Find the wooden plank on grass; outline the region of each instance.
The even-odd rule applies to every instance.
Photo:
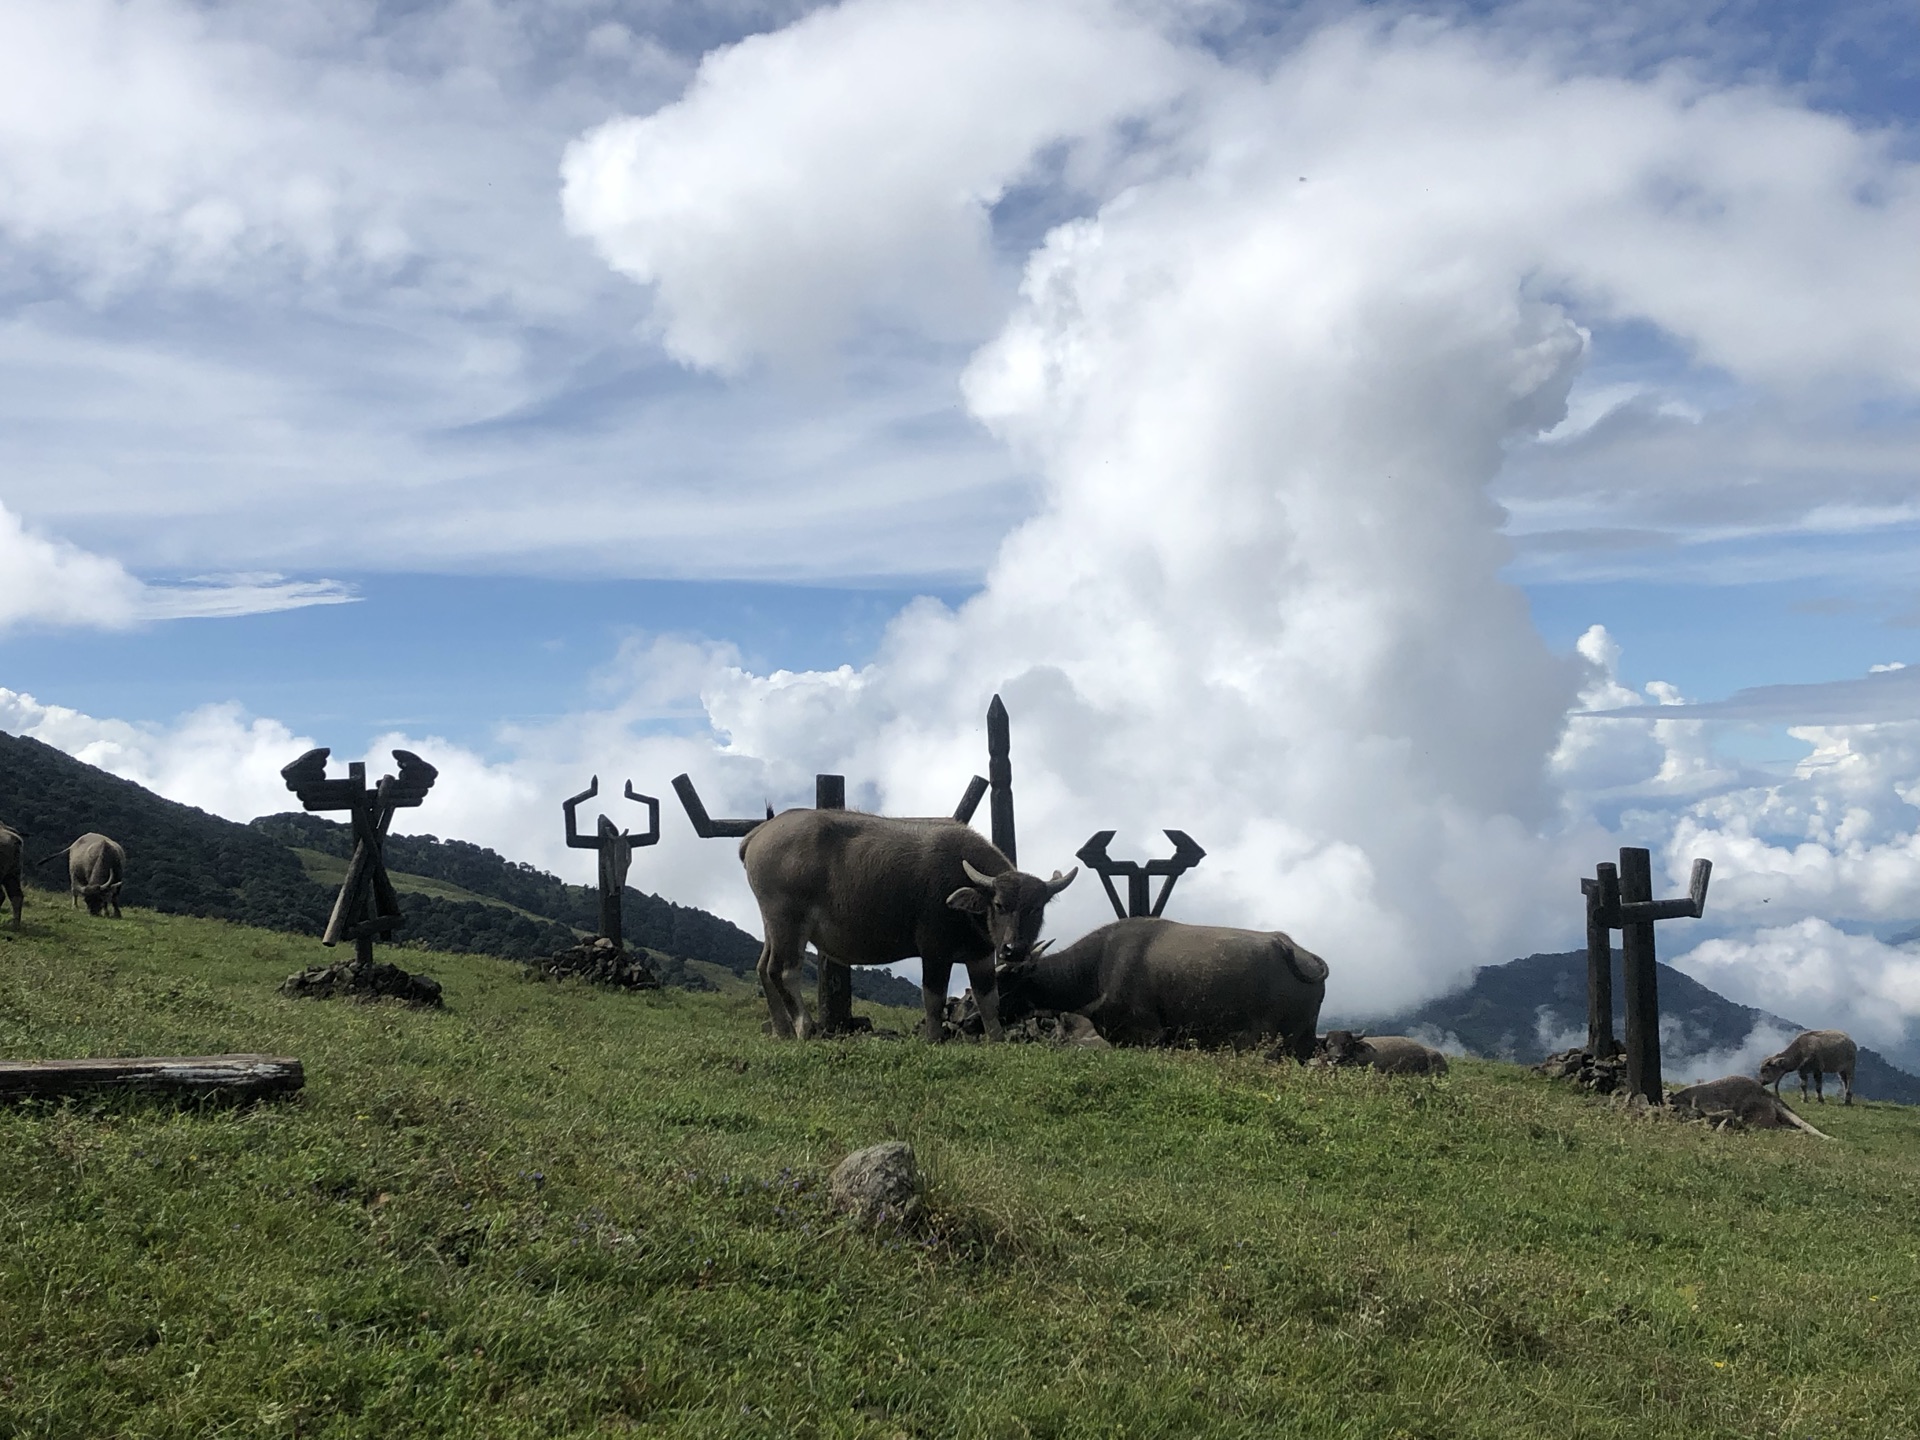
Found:
[[[0,1101],[69,1096],[116,1088],[191,1097],[218,1095],[232,1099],[259,1099],[299,1090],[304,1084],[304,1071],[299,1059],[255,1054],[230,1054],[192,1057],[132,1057],[0,1062]]]

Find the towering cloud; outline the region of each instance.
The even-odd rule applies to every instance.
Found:
[[[954,614],[931,605],[903,614],[870,670],[799,676],[717,673],[704,690],[710,716],[732,754],[867,777],[888,809],[934,811],[974,763],[980,707],[997,688],[1018,716],[1024,860],[1060,864],[1092,828],[1118,827],[1137,846],[1168,824],[1191,829],[1212,853],[1184,895],[1217,917],[1288,928],[1340,961],[1337,1003],[1432,992],[1475,964],[1566,928],[1569,842],[1597,842],[1560,808],[1549,777],[1570,705],[1603,656],[1552,657],[1499,572],[1509,556],[1488,491],[1508,446],[1559,424],[1586,346],[1582,318],[1644,321],[1748,385],[1792,390],[1863,372],[1906,385],[1920,374],[1919,298],[1900,278],[1920,192],[1883,142],[1765,91],[1568,74],[1474,34],[1423,23],[1334,25],[1266,73],[1218,68],[1084,5],[1031,6],[1032,37],[968,11],[1007,57],[992,68],[952,37],[945,7],[854,1],[711,58],[680,105],[596,132],[569,157],[568,214],[622,270],[654,285],[667,344],[690,363],[728,368],[838,334],[869,306],[911,317],[972,293],[984,207],[1046,140],[1100,134],[1129,109],[1155,115],[1097,175],[1108,197],[1084,218],[1057,226],[1028,259],[1018,299],[963,380],[971,412],[1030,464],[1042,484],[1039,511],[1004,542],[982,594]],[[1063,36],[1090,21],[1142,60],[1105,87],[1065,83]]]

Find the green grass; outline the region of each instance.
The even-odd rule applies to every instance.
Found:
[[[117,1100],[0,1109],[0,1436],[775,1436],[1878,1437],[1914,1435],[1920,1408],[1920,1111],[1879,1104],[1817,1111],[1837,1142],[1632,1119],[1512,1067],[1466,1061],[1441,1083],[1271,1066],[1251,1057],[766,1039],[752,994],[609,993],[529,982],[498,959],[412,955],[446,984],[447,1013],[279,998],[274,984],[321,953],[301,938],[133,911],[119,923],[41,904],[21,938],[0,931],[0,1052],[10,1057],[260,1050],[301,1056],[310,1079],[301,1100],[235,1111]],[[913,1142],[930,1173],[931,1234],[913,1238],[849,1234],[828,1213],[823,1177],[848,1150],[895,1135]]]

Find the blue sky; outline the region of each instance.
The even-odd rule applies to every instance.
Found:
[[[1920,661],[1920,57],[1910,4],[1283,6],[1059,0],[357,5],[15,0],[0,17],[0,723],[238,819],[280,806],[275,757],[321,742],[345,757],[406,743],[449,762],[426,827],[564,868],[552,809],[593,770],[655,789],[688,768],[725,810],[805,801],[816,769],[847,772],[857,801],[904,813],[944,807],[975,768],[986,697],[1009,697],[1032,850],[1065,859],[1091,829],[1190,829],[1211,852],[1181,897],[1211,918],[1289,928],[1333,959],[1349,995],[1430,995],[1489,960],[1569,942],[1578,917],[1555,897],[1610,846],[1652,844],[1671,877],[1711,853],[1719,898],[1698,950],[1702,977],[1784,1013],[1920,1022],[1920,972],[1872,937],[1920,914],[1920,737],[1897,665]],[[650,858],[659,889],[753,923],[732,857],[684,841]],[[1064,927],[1098,919],[1098,895],[1073,893]]]

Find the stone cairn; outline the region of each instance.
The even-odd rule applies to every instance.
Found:
[[[630,952],[616,946],[611,939],[603,936],[589,938],[572,947],[530,962],[529,966],[541,979],[574,979],[599,985],[632,990],[660,988],[660,980],[640,953]]]
[[[278,989],[289,997],[322,999],[338,997],[367,1001],[394,999],[417,1008],[443,1008],[442,987],[437,980],[422,974],[412,974],[391,963],[350,959],[305,969],[289,977]]]

